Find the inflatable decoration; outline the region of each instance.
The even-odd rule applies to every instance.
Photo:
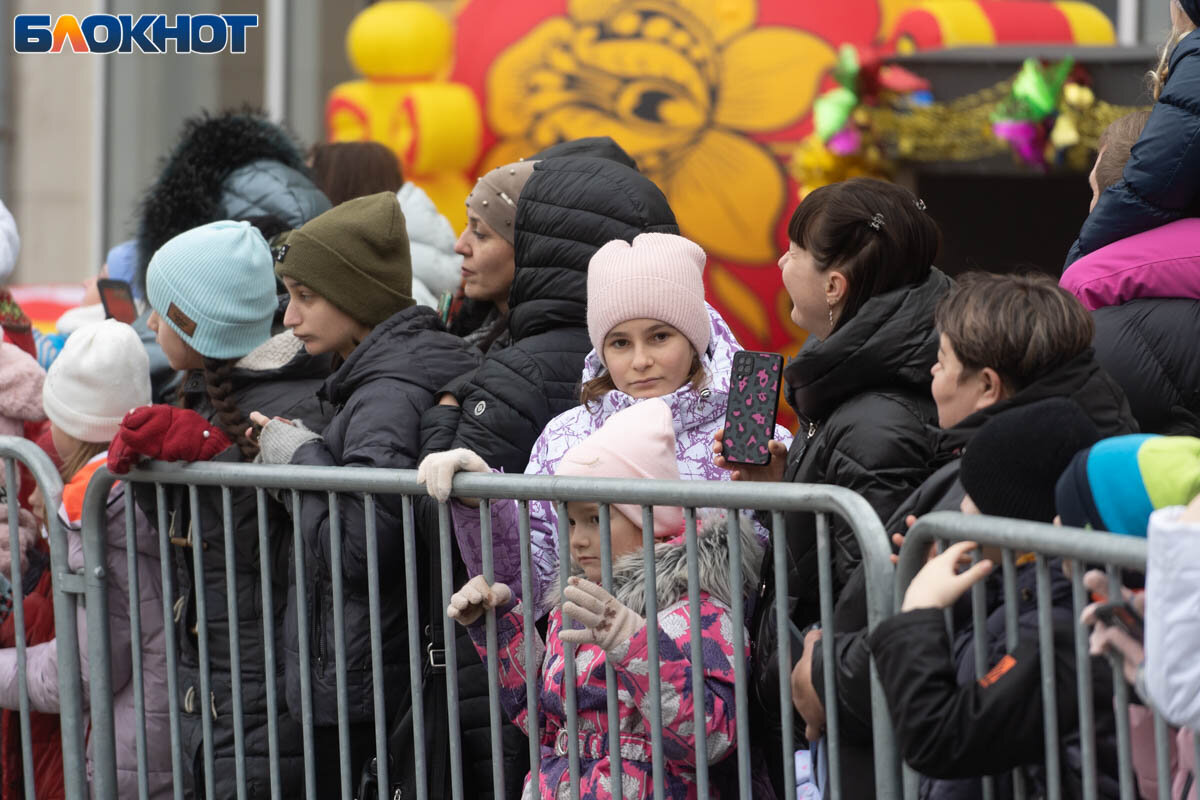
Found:
[[[446,80],[451,67],[454,31],[447,17],[427,4],[405,0],[387,0],[367,7],[355,17],[346,35],[347,49],[352,65],[365,79],[341,84],[330,93],[325,111],[328,141],[374,140],[389,145],[401,160],[406,177],[422,187],[446,217],[458,228],[465,226],[464,198],[474,184],[469,172],[480,156],[482,121],[478,100],[469,87]]]
[[[903,97],[907,114],[919,93],[905,74],[892,73],[896,86],[880,86],[879,58],[897,46],[913,49],[1023,42],[1112,43],[1112,25],[1086,3],[1025,0],[465,0],[456,2],[453,70],[445,72],[451,49],[446,28],[431,9],[395,0],[374,4],[359,15],[347,37],[351,58],[365,79],[338,87],[330,98],[328,118],[331,139],[373,138],[390,144],[447,215],[461,225],[468,178],[568,139],[607,134],[617,141],[668,196],[684,234],[698,241],[710,256],[706,277],[709,295],[746,347],[795,353],[806,335],[789,321],[791,306],[774,263],[787,243],[786,226],[806,175],[886,174],[885,150],[873,146],[876,113],[896,113],[890,100],[872,109],[873,97]],[[825,140],[814,134],[814,101],[839,87],[820,115]],[[984,108],[981,119],[992,143],[990,115],[1008,87]]]

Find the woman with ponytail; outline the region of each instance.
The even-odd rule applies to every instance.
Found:
[[[1170,3],[1172,31],[1163,49],[1158,65],[1149,75],[1150,88],[1155,102],[1149,120],[1132,150],[1121,180],[1103,192],[1084,224],[1067,258],[1066,266],[1106,245],[1183,218],[1200,216],[1200,46],[1200,0],[1157,0]]]
[[[247,437],[250,409],[301,421],[316,431],[326,423],[315,393],[329,372],[329,359],[308,355],[302,342],[289,332],[271,337],[271,325],[277,307],[272,254],[261,234],[247,222],[216,221],[173,237],[154,254],[147,272],[147,298],[154,311],[148,322],[172,367],[184,372],[179,406],[154,405],[135,409],[126,416],[109,452],[109,470],[122,474],[137,460],[250,462],[258,455],[258,445]],[[200,519],[191,519],[187,492],[182,487],[168,493],[171,542],[176,546],[176,623],[186,771],[195,797],[205,796],[202,713],[212,714],[215,770],[211,780],[216,798],[237,795],[227,594],[233,591],[237,599],[247,797],[271,796],[267,730],[266,682],[282,676],[282,663],[273,676],[266,673],[262,623],[261,558],[274,565],[272,601],[276,636],[283,630],[288,581],[286,566],[293,526],[284,507],[267,499],[270,553],[259,553],[257,493],[252,489],[232,491],[235,586],[226,586],[222,492],[217,489],[200,489]],[[290,715],[277,715],[282,796],[298,796],[302,791],[303,760],[300,728]],[[200,697],[198,641],[191,548],[199,543],[207,607],[206,631],[211,675],[211,697]],[[280,713],[286,708],[281,680],[277,692]],[[158,516],[147,508],[147,515],[153,522]]]

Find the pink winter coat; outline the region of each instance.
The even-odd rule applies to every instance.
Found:
[[[1138,298],[1183,298],[1200,300],[1200,219],[1190,217],[1118,241],[1093,252],[1074,262],[1062,275],[1059,284],[1078,298],[1088,310],[1119,305]]]
[[[149,786],[151,798],[166,798],[172,795],[170,740],[161,578],[156,532],[135,505],[137,539],[139,600]],[[129,576],[126,550],[125,485],[118,483],[109,494],[106,563],[109,607],[118,797],[137,797],[136,719],[132,675],[129,599]],[[26,648],[27,680],[31,709],[54,714],[60,711],[56,639]],[[67,531],[69,545],[68,562],[71,569],[82,569],[84,562],[80,523],[85,489],[93,473],[105,463],[107,454],[97,455],[64,488],[60,517]],[[19,703],[16,649],[0,649],[0,707],[16,709]],[[86,610],[80,607],[77,619],[85,702],[88,695],[88,658]],[[92,737],[88,738],[89,777],[92,771]]]
[[[706,709],[707,763],[715,764],[730,756],[737,747],[734,692],[734,661],[748,659],[748,649],[736,653],[733,642],[734,619],[730,610],[733,591],[750,592],[756,583],[762,548],[749,523],[742,524],[743,586],[729,586],[727,527],[723,519],[715,516],[703,523],[698,539],[704,669],[704,697],[696,697],[692,690],[690,615],[687,594],[687,558],[682,536],[657,545],[658,616],[665,797],[674,800],[696,799],[694,713],[697,703]],[[581,800],[597,800],[618,795],[628,799],[653,797],[650,678],[647,668],[647,627],[608,654],[594,645],[579,645],[575,653],[579,739]],[[526,665],[522,603],[497,616],[500,695],[506,714],[528,735],[526,669],[540,669],[539,726],[541,747],[540,782],[535,794],[527,777],[524,796],[551,800],[569,796],[569,767],[564,683],[566,647],[558,636],[563,619],[558,605],[550,614],[546,643],[535,642],[534,664]],[[641,553],[620,557],[614,562],[613,593],[623,604],[644,615],[644,573]],[[621,746],[622,793],[613,793],[608,745],[606,664],[612,662],[617,675]],[[482,660],[487,661],[485,628],[482,619],[468,629]]]

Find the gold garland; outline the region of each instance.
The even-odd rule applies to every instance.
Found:
[[[858,153],[847,156],[833,154],[814,133],[792,150],[789,171],[800,186],[801,196],[817,187],[859,176],[891,178],[900,162],[915,163],[974,161],[1011,153],[1010,145],[993,134],[993,117],[999,104],[1012,94],[1014,78],[948,102],[914,107],[859,107],[852,118],[864,142]],[[1082,171],[1089,169],[1101,135],[1111,123],[1143,107],[1119,106],[1097,99],[1088,87],[1068,83],[1060,97],[1058,118],[1049,146],[1067,169]]]

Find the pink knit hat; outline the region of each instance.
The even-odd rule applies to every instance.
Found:
[[[631,244],[623,240],[609,241],[592,256],[588,269],[587,315],[589,336],[597,354],[603,363],[603,342],[608,333],[617,325],[631,319],[654,319],[673,325],[691,342],[697,354],[703,355],[708,348],[712,328],[705,302],[703,276],[707,256],[697,244],[681,236],[661,233],[644,233],[636,236]]]
[[[604,425],[578,444],[569,449],[557,466],[555,476],[599,478],[630,478],[676,480],[680,478],[677,462],[676,442],[672,412],[661,398],[652,398],[640,402],[611,416]],[[683,509],[679,507],[654,506],[654,534],[656,538],[670,538],[680,534],[684,525]],[[640,528],[642,524],[641,506],[633,504],[611,505]]]

